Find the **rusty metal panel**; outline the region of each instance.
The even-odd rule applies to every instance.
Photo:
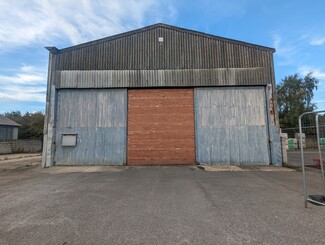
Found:
[[[268,135],[266,112],[265,87],[229,88],[195,88],[195,111],[196,133],[196,159],[198,163],[211,164],[269,164]]]
[[[269,129],[270,144],[271,162],[274,165],[282,166],[282,151],[280,133],[280,129],[276,122],[276,120],[277,116],[275,112],[276,112],[272,88],[271,84],[270,84],[266,87],[267,111],[267,115],[269,123],[268,125]]]
[[[56,128],[56,155],[55,157],[56,165],[121,165],[126,163],[126,124],[127,102],[127,89],[99,89],[83,90],[69,89],[67,90],[59,90],[58,95],[57,117]],[[66,147],[62,146],[62,135],[68,135],[75,134],[77,138],[77,143],[75,147]]]

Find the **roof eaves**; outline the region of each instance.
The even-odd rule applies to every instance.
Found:
[[[57,54],[59,53],[59,49],[58,49],[54,46],[49,46],[45,47],[50,53]]]

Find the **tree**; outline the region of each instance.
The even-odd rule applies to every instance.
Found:
[[[44,114],[41,112],[29,113],[27,112],[24,116],[24,117],[28,122],[28,127],[26,131],[26,137],[29,138],[33,138],[42,139],[43,135],[44,121]]]
[[[311,71],[303,78],[296,74],[285,77],[280,84],[277,85],[277,98],[279,115],[280,125],[283,129],[284,128],[298,127],[298,121],[299,115],[305,112],[313,111],[317,108],[316,104],[312,102],[314,94],[314,90],[316,90],[319,82],[315,77],[313,77]]]
[[[21,125],[21,127],[19,127],[18,136],[19,139],[42,139],[43,135],[44,119],[44,113],[42,112],[38,112],[32,113],[26,112],[23,116],[20,111],[11,111],[13,112],[8,112],[4,114],[5,116]]]

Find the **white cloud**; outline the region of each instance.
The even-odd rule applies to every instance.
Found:
[[[325,79],[325,72],[318,68],[313,67],[309,66],[300,66],[302,67],[298,67],[298,71],[303,75],[305,75],[309,73],[310,72],[312,72],[314,77],[316,77],[318,79],[323,79],[321,80]]]
[[[293,60],[293,56],[294,56],[297,50],[296,51],[296,46],[290,43],[285,43],[282,38],[279,34],[273,33],[273,45],[276,50],[276,51],[275,55],[279,56],[281,58],[281,62],[280,60],[279,65],[288,65],[292,64]]]
[[[12,76],[6,76],[0,75],[0,84],[2,85],[7,83],[16,84],[23,84],[28,85],[26,84],[33,85],[42,84],[44,80],[44,77],[40,76],[41,75],[29,74],[22,73]]]
[[[324,98],[325,90],[325,71],[321,69],[315,67],[307,66],[300,66],[302,67],[298,67],[298,72],[304,76],[308,74],[310,72],[312,72],[312,75],[319,80],[318,89],[319,96],[321,96],[321,98]],[[317,103],[324,103],[324,101],[322,100],[318,100]]]
[[[37,67],[29,65],[24,65],[20,67],[20,71],[24,72],[33,73],[38,72],[41,70],[37,68]]]
[[[165,19],[170,19],[175,18],[177,11],[169,1],[145,0],[100,0],[96,1],[88,0],[20,0],[18,1],[0,1],[0,50],[18,46],[23,46],[38,42],[44,45],[51,44],[59,40],[68,41],[72,44],[76,44],[114,34],[142,26],[146,24],[153,24],[151,21],[159,22]]]
[[[310,45],[317,46],[319,46],[325,44],[325,36],[323,37],[317,37],[313,38],[310,42]]]
[[[14,101],[30,101],[41,102],[45,102],[45,94],[44,94],[26,93],[21,91],[16,92],[18,93],[12,94],[11,94],[0,92],[0,100],[9,101],[13,100]]]
[[[16,73],[12,75],[5,74],[0,74],[0,100],[3,101],[14,101],[12,100],[21,101],[32,101],[45,102],[46,82],[46,74],[36,67],[23,65],[23,66],[17,69]]]
[[[20,67],[16,73],[17,74],[11,75],[6,75],[0,74],[0,84],[2,87],[15,84],[28,85],[41,85],[45,84],[46,78],[46,74],[39,69],[33,66],[27,66],[23,65],[25,66]]]

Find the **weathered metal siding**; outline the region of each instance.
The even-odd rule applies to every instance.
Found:
[[[269,164],[268,135],[266,112],[265,87],[249,87],[245,88],[195,88],[195,107],[196,129],[197,162],[208,164]]]
[[[87,45],[83,45],[61,50],[59,54],[58,69],[61,70],[132,70],[199,69],[226,68],[271,67],[270,60],[273,50],[269,48],[233,41],[189,31],[165,26],[156,26],[151,29],[141,30],[130,35],[123,35],[107,39],[96,41]],[[164,37],[164,42],[158,42],[158,37]]]
[[[276,90],[272,88],[274,88],[275,86],[275,82],[273,87],[270,83],[266,88],[266,97],[267,101],[266,105],[268,121],[269,136],[270,140],[270,158],[272,165],[282,166],[282,152],[281,143],[280,132],[276,103]]]
[[[13,139],[15,139],[13,140],[18,139],[18,127],[15,127],[13,131]]]
[[[127,93],[127,89],[93,89],[91,90],[59,90],[58,95],[56,130],[56,158],[55,156],[56,165],[72,165],[76,164],[81,165],[121,165],[126,163],[126,131]],[[62,147],[61,142],[62,134],[77,134],[77,147]]]
[[[146,28],[81,45],[61,50],[57,53],[57,88],[87,88],[128,87],[193,86],[212,86],[263,85],[272,83],[273,73],[272,61],[273,57],[273,49],[268,48],[191,31],[165,25],[157,25]],[[158,37],[163,37],[164,41],[158,43]]]
[[[49,55],[49,60],[48,75],[47,82],[46,105],[46,111],[44,121],[44,134],[43,141],[42,164],[43,167],[50,167],[54,165],[54,154],[56,145],[55,144],[55,125],[56,119],[55,115],[57,114],[56,107],[57,102],[56,100],[57,98],[55,82],[56,81],[55,76],[56,66],[58,58],[57,55],[50,52]]]
[[[10,126],[6,126],[0,125],[0,140],[7,140],[16,139],[18,138],[14,138],[14,130],[18,128],[16,127]]]
[[[255,85],[266,85],[268,80],[267,74],[268,72],[267,68],[261,67],[263,68],[230,68],[204,69],[188,70],[190,69],[174,70],[128,70],[122,71],[118,70],[104,71],[99,70],[95,71],[57,71],[57,88],[113,88],[136,87],[181,87],[196,86],[198,83],[201,86],[242,86],[250,84]]]
[[[272,165],[274,165],[281,166],[283,161],[282,160],[281,137],[280,139],[280,136],[279,131],[276,125],[269,125],[270,135],[270,147],[271,159]]]

